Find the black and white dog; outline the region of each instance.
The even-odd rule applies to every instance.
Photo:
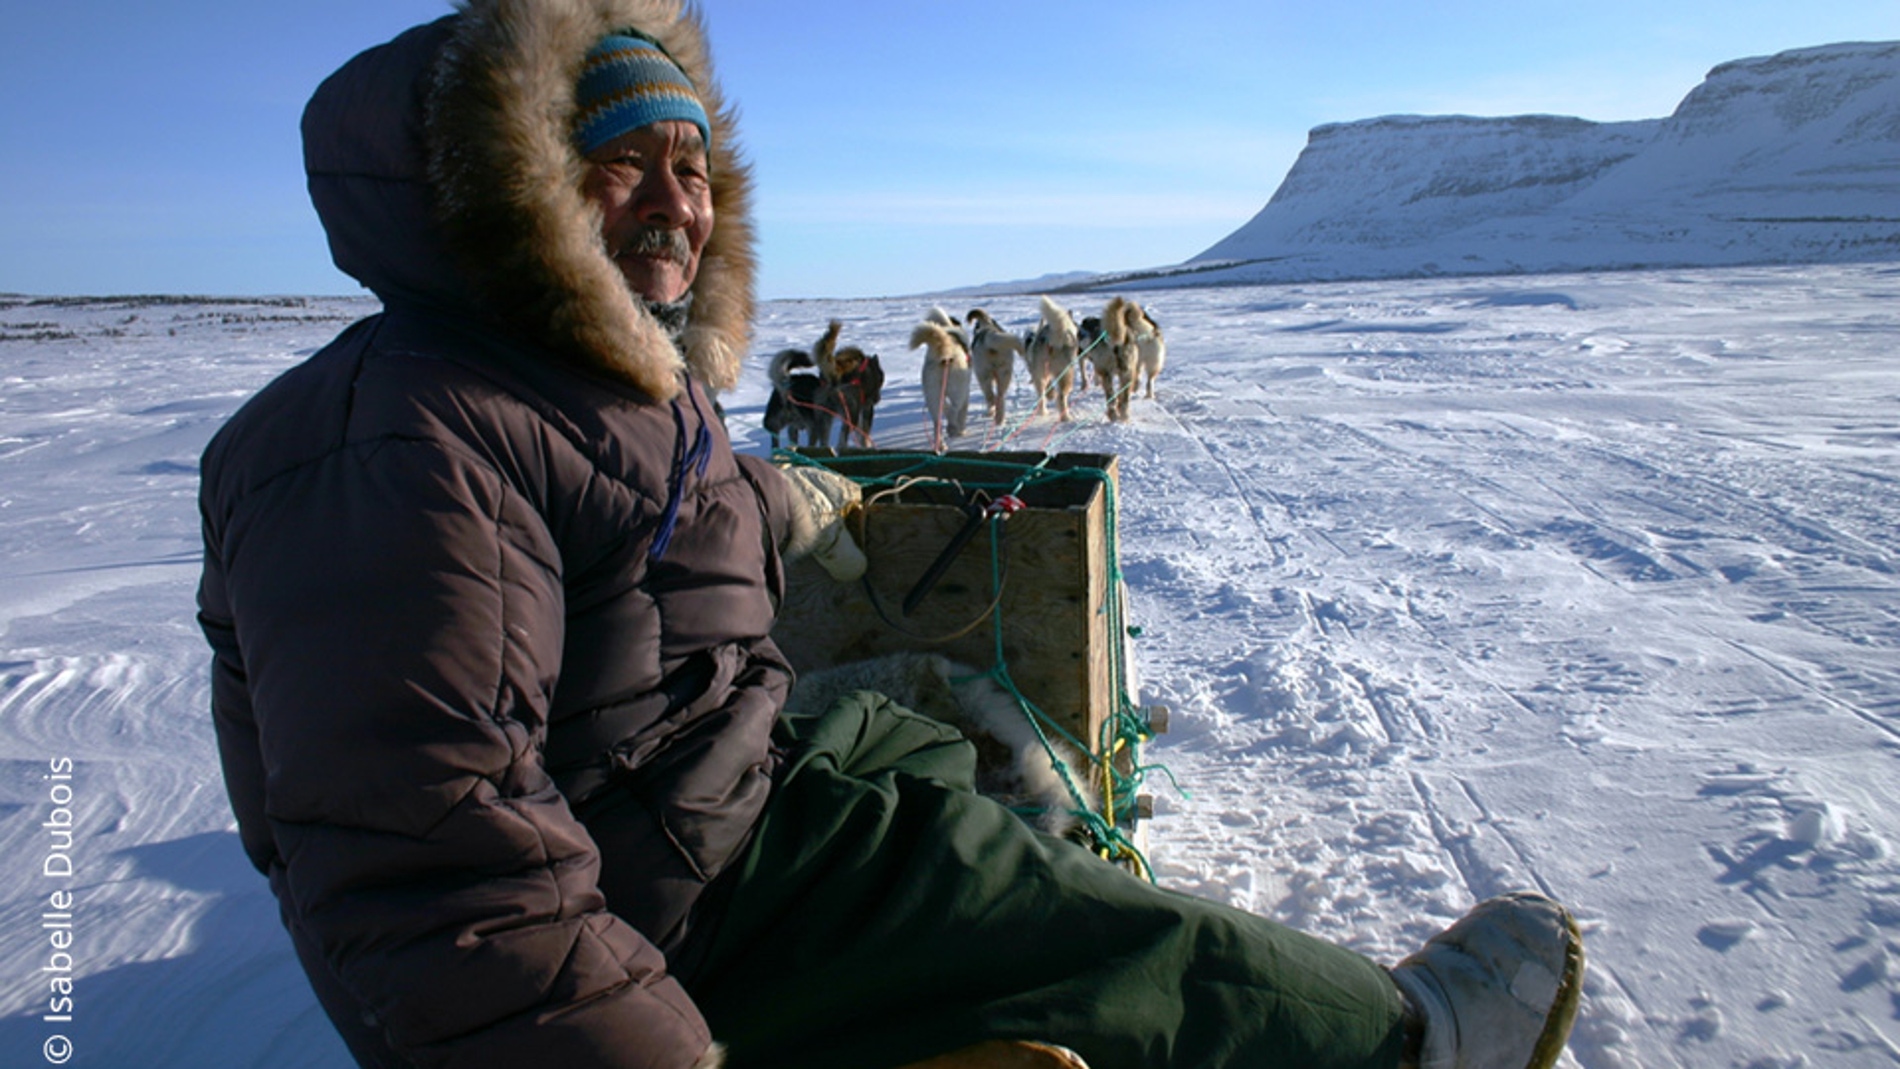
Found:
[[[810,353],[794,349],[785,349],[773,358],[769,374],[773,389],[763,417],[764,428],[770,433],[773,447],[777,448],[784,444],[797,445],[802,434],[806,446],[829,445],[832,416],[832,391]]]

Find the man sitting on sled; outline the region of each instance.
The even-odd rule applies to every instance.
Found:
[[[793,675],[769,638],[793,496],[775,468],[732,452],[708,392],[734,384],[753,312],[749,185],[696,16],[676,0],[471,0],[458,12],[357,56],[317,90],[303,121],[310,189],[337,261],[385,306],[249,401],[205,453],[202,621],[214,653],[214,715],[227,785],[249,858],[267,875],[317,997],[361,1065],[633,1069],[1077,1065],[1100,1069],[1547,1066],[1562,1049],[1581,985],[1581,946],[1568,913],[1537,895],[1488,902],[1395,969],[1251,915],[1159,889],[1031,827],[971,789],[973,749],[951,729],[863,693],[808,719],[780,716]]]

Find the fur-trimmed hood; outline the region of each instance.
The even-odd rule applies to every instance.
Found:
[[[456,315],[481,317],[542,348],[664,400],[678,395],[681,359],[706,386],[719,391],[735,385],[754,310],[750,174],[736,147],[734,119],[713,76],[705,33],[696,7],[677,0],[469,0],[459,12],[358,56],[323,84],[304,113],[304,141],[311,191],[337,264],[388,302],[422,302]],[[600,241],[598,211],[579,193],[583,162],[570,137],[576,79],[586,52],[604,33],[631,28],[650,35],[665,47],[699,89],[712,129],[711,179],[715,224],[693,285],[691,315],[677,347],[629,289]],[[361,100],[409,99],[400,115],[376,124],[391,109],[360,106]]]

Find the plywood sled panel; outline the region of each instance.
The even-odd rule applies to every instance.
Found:
[[[788,589],[774,636],[794,666],[804,672],[898,651],[937,652],[983,671],[1002,661],[1017,687],[1051,719],[1094,751],[1103,725],[1113,714],[1123,681],[1114,677],[1112,618],[1107,609],[1112,568],[1108,512],[1116,458],[1097,454],[1060,454],[1049,459],[1042,472],[1076,473],[1054,480],[1033,480],[1018,493],[1027,506],[999,523],[986,520],[907,615],[902,606],[967,521],[972,497],[980,505],[1013,485],[1041,454],[951,454],[923,462],[915,455],[863,453],[823,461],[829,467],[869,484],[866,506],[853,529],[870,561],[864,581],[840,585],[811,561],[796,562],[788,571]],[[900,472],[909,481],[891,493],[878,485]]]

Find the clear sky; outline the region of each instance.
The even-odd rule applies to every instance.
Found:
[[[705,0],[720,81],[741,108],[741,143],[756,167],[764,297],[887,296],[1058,272],[1152,267],[1186,260],[1246,222],[1271,196],[1315,125],[1393,114],[1563,114],[1603,121],[1664,117],[1717,62],[1825,43],[1900,40],[1898,0],[1149,0],[835,0]],[[36,294],[319,294],[360,292],[332,266],[304,190],[296,125],[316,83],[356,51],[449,11],[447,0],[327,0],[322,5],[226,0],[13,3],[0,44],[0,291]]]

